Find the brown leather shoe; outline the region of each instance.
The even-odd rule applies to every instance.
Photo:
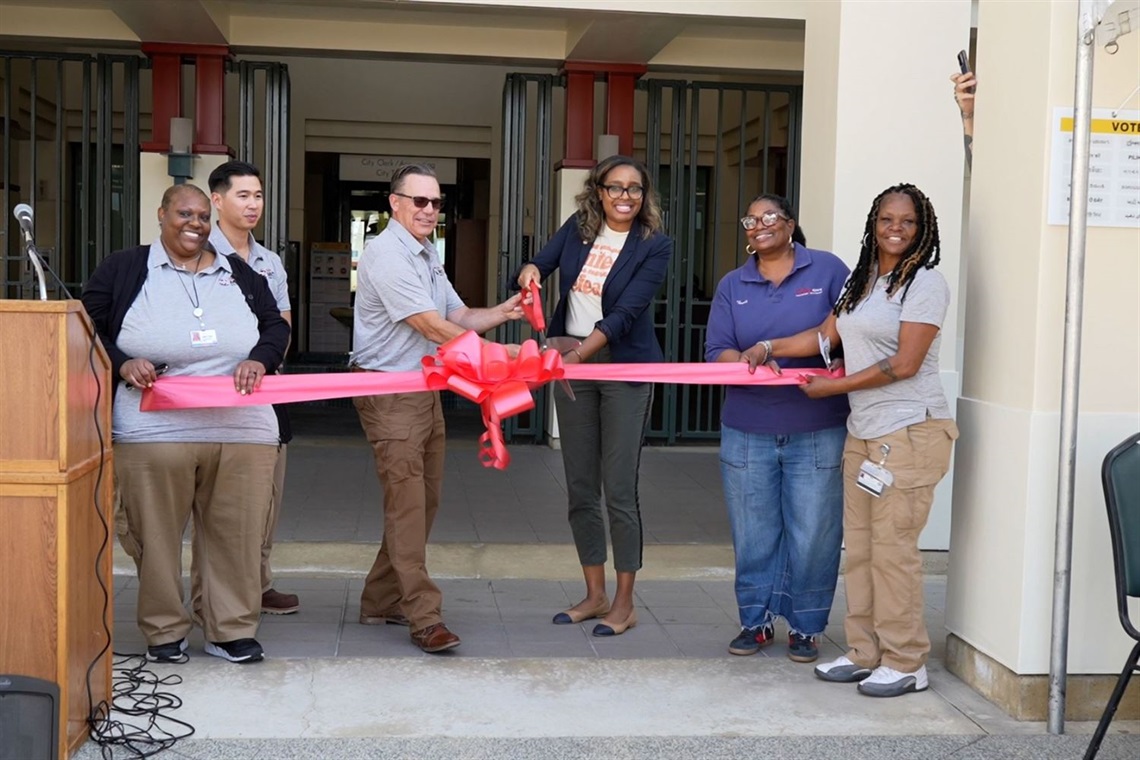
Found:
[[[460,638],[448,630],[444,623],[438,623],[419,631],[412,631],[410,635],[413,642],[425,652],[430,653],[441,652],[458,646],[461,642]]]
[[[284,594],[279,592],[274,589],[270,589],[262,593],[261,606],[261,611],[266,614],[283,615],[296,613],[299,609],[299,596],[292,594]]]
[[[361,612],[359,619],[360,625],[395,625],[409,627],[410,623],[409,619],[405,616],[399,613],[391,613],[375,615],[369,615]]]

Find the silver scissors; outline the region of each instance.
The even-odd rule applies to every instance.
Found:
[[[575,338],[564,336],[545,338],[544,332],[538,334],[538,340],[541,351],[554,350],[561,354],[565,353],[580,346],[581,342]],[[577,400],[568,381],[564,378],[557,381],[570,400]]]

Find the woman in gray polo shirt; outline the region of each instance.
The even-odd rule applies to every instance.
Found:
[[[277,421],[270,405],[141,412],[139,389],[152,386],[165,368],[169,375],[232,375],[235,392],[254,393],[266,373],[274,370],[282,359],[290,332],[264,279],[237,256],[220,256],[207,245],[210,228],[210,203],[203,191],[192,185],[175,185],[165,192],[158,215],[161,235],[153,244],[115,252],[99,265],[84,288],[82,300],[111,359],[114,381],[112,430],[116,479],[122,507],[120,541],[136,563],[139,581],[138,624],[148,643],[147,659],[160,662],[183,662],[192,621],[183,601],[181,557],[182,537],[189,519],[194,519],[202,581],[202,620],[206,652],[236,663],[262,660],[263,650],[255,638],[261,611],[260,547],[271,499],[273,473],[279,443]]]
[[[936,485],[946,473],[957,430],[939,379],[940,329],[948,309],[949,290],[945,279],[934,268],[939,262],[940,244],[936,217],[929,199],[914,185],[902,184],[885,189],[874,201],[868,216],[859,260],[831,314],[821,326],[788,338],[759,342],[758,363],[774,357],[809,356],[818,351],[819,332],[843,347],[847,374],[842,379],[812,378],[801,387],[810,398],[821,398],[846,392],[851,408],[843,460],[844,496],[845,583],[848,608],[845,623],[848,653],[815,669],[818,678],[834,682],[858,682],[858,691],[869,696],[891,697],[928,688],[925,663],[931,646],[923,620],[923,581],[918,539],[928,517]]]

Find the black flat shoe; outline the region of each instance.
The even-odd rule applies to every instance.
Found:
[[[627,618],[622,623],[600,623],[593,628],[592,635],[599,637],[608,637],[620,635],[629,629],[636,626],[637,622],[636,610],[632,610]]]
[[[572,609],[561,612],[555,615],[552,619],[552,624],[561,625],[576,624],[591,619],[601,617],[608,613],[610,608],[610,604],[608,598],[603,598],[603,602],[591,610],[576,610]]]

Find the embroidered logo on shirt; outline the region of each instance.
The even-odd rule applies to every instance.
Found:
[[[737,300],[736,303],[738,305],[745,305],[748,303],[748,299],[743,299],[745,300]]]
[[[229,272],[223,270],[223,271],[219,273],[217,284],[220,286],[229,286],[234,283],[232,277]]]
[[[800,288],[795,291],[795,296],[798,297],[813,295],[822,295],[824,291],[823,288]]]

